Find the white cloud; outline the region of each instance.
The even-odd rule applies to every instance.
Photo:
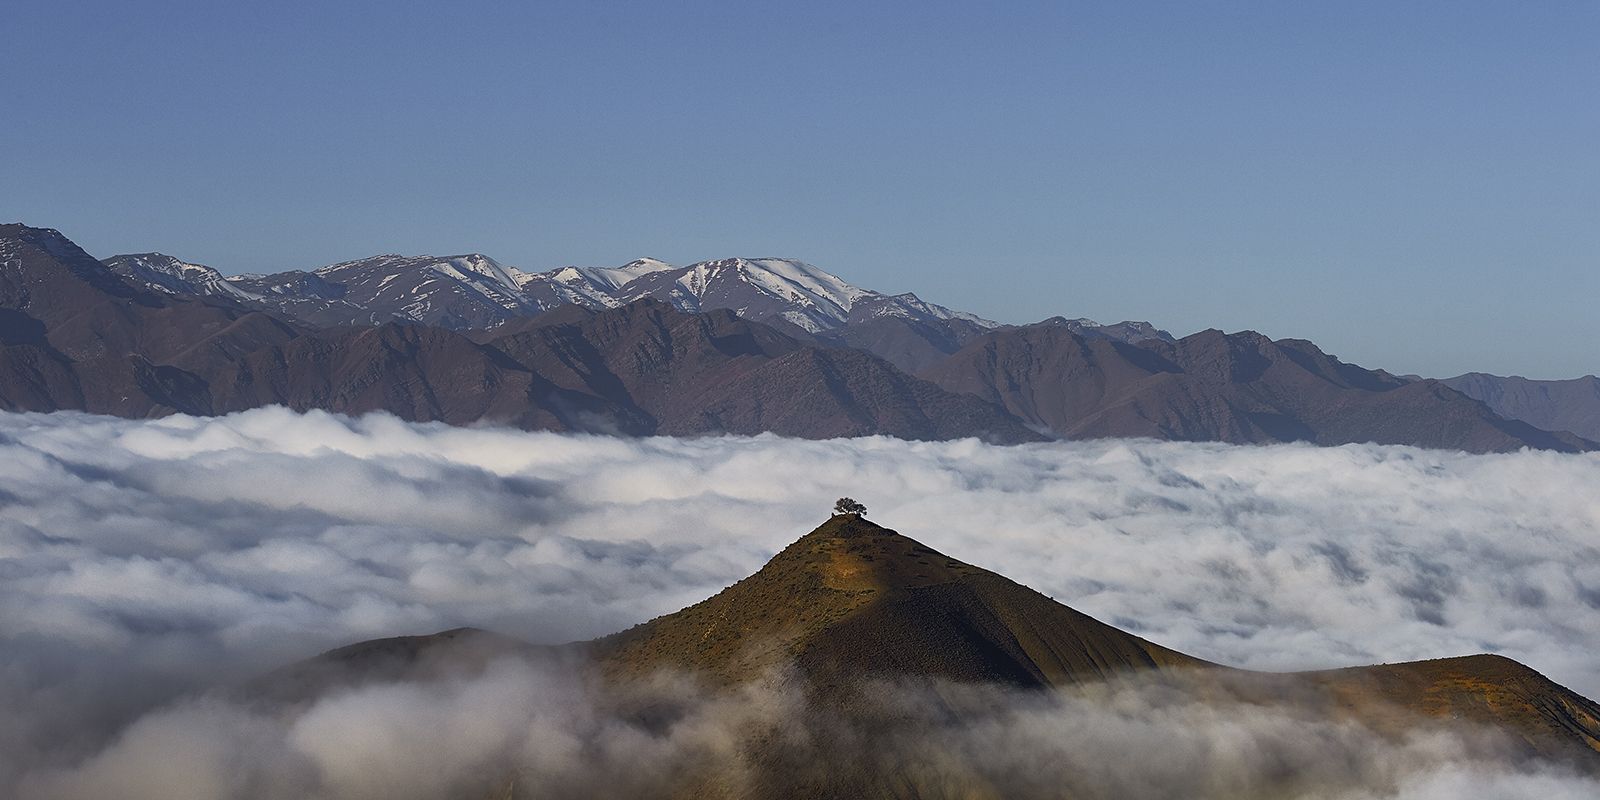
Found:
[[[22,767],[98,747],[105,731],[181,691],[228,683],[332,646],[367,638],[476,624],[537,641],[558,642],[608,633],[703,598],[759,567],[768,556],[825,519],[835,497],[847,494],[867,502],[870,518],[1165,645],[1240,667],[1298,669],[1498,651],[1590,696],[1600,695],[1600,668],[1589,648],[1600,630],[1600,457],[1533,452],[1477,456],[1402,447],[1236,446],[1124,441],[997,447],[974,442],[916,443],[879,438],[809,442],[772,437],[632,440],[409,424],[381,415],[357,419],[265,409],[222,418],[133,421],[78,415],[0,415],[0,707],[23,709],[0,728],[0,785]]]

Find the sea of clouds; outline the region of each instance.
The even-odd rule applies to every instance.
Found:
[[[74,414],[0,415],[0,709],[0,795],[87,796],[129,777],[112,768],[183,753],[208,765],[154,774],[239,776],[244,752],[287,758],[272,774],[310,783],[205,787],[191,780],[122,796],[385,796],[381,789],[329,786],[331,747],[350,720],[380,721],[410,706],[485,715],[471,685],[407,700],[401,688],[289,724],[187,698],[351,641],[472,625],[546,644],[595,637],[698,601],[756,569],[777,550],[825,520],[834,499],[847,494],[868,504],[868,517],[955,557],[996,571],[1096,617],[1193,655],[1252,669],[1295,670],[1497,651],[1593,698],[1600,695],[1600,490],[1600,456],[1530,452],[1481,456],[1394,446],[1261,446],[1108,441],[999,447],[972,441],[922,443],[880,438],[810,442],[773,437],[633,440],[405,423],[383,414],[358,419],[266,408],[222,418],[133,421]],[[1390,779],[1417,797],[1449,787],[1553,782],[1577,796],[1595,787],[1541,774],[1481,777],[1443,756],[1448,768]],[[478,679],[544,686],[556,678],[515,664]],[[505,705],[506,730],[524,731],[547,699]],[[377,742],[350,774],[373,775],[402,752]],[[1013,712],[1032,725],[1060,724],[1057,711]],[[565,705],[559,717],[613,728]]]

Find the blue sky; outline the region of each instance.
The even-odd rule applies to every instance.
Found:
[[[800,257],[873,289],[903,291],[1009,322],[1058,315],[1149,319],[1180,334],[1211,326],[1311,339],[1347,361],[1439,376],[1473,369],[1556,378],[1600,371],[1600,3],[1587,2],[1179,3],[708,3],[670,3],[39,3],[7,8],[0,126],[0,218],[59,228],[97,255],[156,249],[233,272],[307,267],[379,252],[484,252],[519,268],[616,264],[646,254],[678,263],[732,255]]]

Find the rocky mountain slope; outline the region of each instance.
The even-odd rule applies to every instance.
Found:
[[[303,271],[295,270],[265,275],[224,276],[215,269],[156,253],[113,256],[104,263],[132,283],[157,292],[185,295],[224,296],[311,327],[379,324],[389,321],[408,321],[456,330],[485,330],[569,304],[600,310],[651,298],[690,313],[728,309],[747,319],[768,323],[798,338],[867,350],[911,372],[947,356],[980,332],[1002,326],[994,322],[924,301],[911,293],[887,294],[857,287],[824,270],[797,260],[732,258],[676,267],[654,259],[640,259],[615,268],[569,267],[529,274],[477,254],[444,257],[384,255]],[[1057,320],[1086,335],[1131,341],[1168,336],[1147,323],[1126,322],[1106,327],[1085,319]]]
[[[1600,440],[1600,378],[1593,375],[1567,380],[1532,380],[1521,377],[1506,377],[1480,373],[1468,373],[1439,382],[1483,402],[1500,416],[1522,421],[1544,430],[1569,432],[1590,440]]]
[[[1498,416],[1482,403],[1436,381],[1410,381],[1336,361],[1307,342],[1207,331],[1177,340],[1140,322],[1101,327],[1066,318],[1002,328],[916,299],[870,293],[794,262],[735,260],[685,271],[645,260],[611,270],[530,276],[481,257],[430,259],[379,257],[305,273],[223,279],[206,267],[149,253],[97,262],[55,230],[0,226],[0,409],[75,409],[137,417],[175,413],[218,414],[270,404],[353,413],[382,410],[410,419],[626,434],[777,433],[805,438],[883,434],[922,440],[972,436],[999,442],[1120,436],[1236,442],[1395,443],[1485,451],[1531,448],[1590,450],[1595,443]],[[570,298],[600,291],[605,301],[565,303],[539,313],[527,290],[549,278]],[[421,296],[453,300],[402,309],[433,324],[398,323],[370,308]],[[707,311],[740,296],[741,287],[758,287],[764,302]],[[353,315],[389,321],[324,325]]]
[[[1245,442],[1308,441],[1327,445],[1357,442],[1393,443],[1483,451],[1513,450],[1526,446],[1567,451],[1591,449],[1596,445],[1572,434],[1547,431],[1496,415],[1487,406],[1438,381],[1412,381],[1338,361],[1305,340],[1274,340],[1250,331],[1229,334],[1210,329],[1175,341],[1148,339],[1134,345],[1110,339],[1085,337],[1062,325],[1035,325],[988,332],[920,375],[953,392],[971,394],[1003,407],[1021,419],[1066,438],[1134,436],[1181,440]]]
[[[225,299],[198,298],[154,292],[129,284],[54,230],[0,224],[0,409],[34,411],[74,409],[134,417],[196,408],[195,398],[206,393],[205,380],[194,368],[227,365],[261,348],[285,344],[301,335],[294,327],[271,315],[250,310]]]
[[[302,327],[227,296],[196,297],[152,291],[129,283],[55,231],[9,226],[0,229],[0,330],[0,408],[15,410],[74,409],[136,417],[175,413],[218,414],[271,404],[354,413],[382,410],[413,420],[438,420],[455,424],[488,421],[530,428],[634,434],[775,433],[812,438],[882,433],[907,438],[981,437],[1004,443],[1042,438],[1005,413],[975,398],[948,393],[864,352],[816,346],[723,311],[691,315],[650,300],[596,312],[574,307],[495,329],[481,341],[444,327],[388,323],[372,326]],[[511,275],[487,263],[464,261],[451,267],[487,286]]]
[[[600,312],[573,308],[479,342],[446,329],[386,323],[382,326],[318,330],[205,373],[211,403],[198,411],[212,414],[276,403],[298,410],[317,408],[353,413],[386,410],[405,418],[463,424],[484,421],[527,428],[637,435],[755,434],[765,432],[808,438],[884,434],[913,439],[979,438],[1010,443],[1042,438],[1003,412],[975,398],[953,394],[905,374],[864,352],[810,346],[725,311],[688,315],[650,300]]]

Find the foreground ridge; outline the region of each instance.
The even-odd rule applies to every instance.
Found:
[[[1490,654],[1313,672],[1273,674],[1234,669],[1184,654],[1107,625],[1001,576],[955,559],[854,514],[839,514],[785,548],[755,573],[699,603],[610,636],[552,651],[593,666],[606,692],[629,693],[628,686],[648,684],[662,674],[688,675],[710,686],[729,690],[778,677],[848,718],[861,688],[875,681],[917,680],[1033,691],[1079,691],[1117,685],[1148,686],[1154,681],[1192,702],[1286,708],[1308,719],[1355,722],[1385,735],[1400,736],[1420,728],[1491,730],[1512,743],[1519,757],[1548,758],[1600,771],[1600,706],[1512,659]],[[391,677],[408,665],[423,664],[435,671],[457,651],[469,654],[463,661],[481,665],[486,647],[495,654],[534,652],[503,637],[455,630],[432,636],[377,641],[340,649],[291,671],[304,697],[308,674],[324,681],[343,670],[365,674],[381,663]]]
[[[1212,665],[1108,626],[996,574],[952,559],[910,538],[854,515],[841,513],[781,551],[759,571],[708,600],[595,643],[595,655],[616,673],[632,673],[661,668],[692,669],[721,681],[738,682],[790,661],[817,680],[840,681],[852,676],[913,674],[954,680],[1040,687],[1095,682],[1127,670],[1159,670]]]

